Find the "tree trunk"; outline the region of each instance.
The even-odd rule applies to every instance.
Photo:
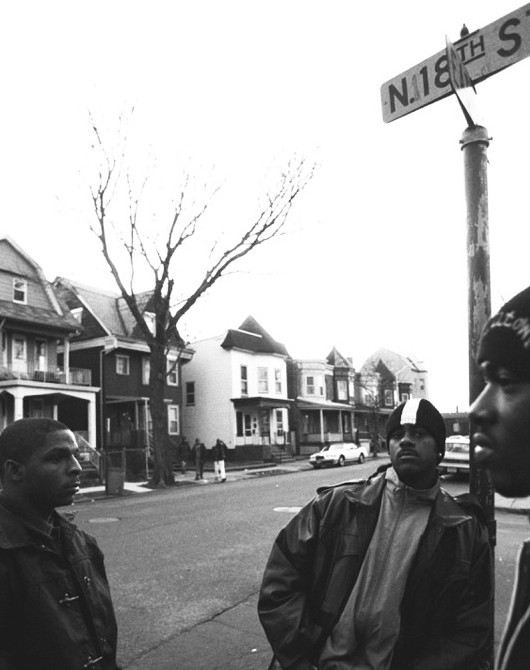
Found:
[[[167,448],[168,434],[168,422],[167,411],[164,399],[164,395],[166,375],[166,365],[165,346],[156,343],[151,346],[150,368],[150,404],[153,433],[154,465],[153,474],[150,483],[154,486],[162,487],[171,486],[175,484],[171,460],[171,451]]]

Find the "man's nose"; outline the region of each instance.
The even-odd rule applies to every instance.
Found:
[[[77,473],[81,473],[82,469],[78,460],[74,455],[72,455],[70,460],[69,467],[69,471],[72,472]]]
[[[486,385],[486,386],[472,404],[469,410],[470,421],[477,424],[484,423],[490,418],[492,409],[490,399],[491,392],[490,385]]]
[[[400,441],[400,444],[408,444],[406,445],[414,444],[414,441],[412,437],[411,432],[407,430],[408,431],[405,431]]]

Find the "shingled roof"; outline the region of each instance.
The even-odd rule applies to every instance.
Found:
[[[276,354],[289,357],[289,355],[285,346],[273,339],[265,329],[257,322],[255,318],[249,315],[240,326],[238,329],[229,329],[221,345],[225,349],[237,348],[258,353],[263,353]]]

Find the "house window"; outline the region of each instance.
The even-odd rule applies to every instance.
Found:
[[[307,376],[306,379],[306,391],[307,395],[314,395],[315,393],[315,386],[314,377],[312,376]]]
[[[151,312],[144,312],[143,315],[145,321],[148,328],[151,333],[151,334],[155,335],[156,324],[155,321],[155,314]]]
[[[13,300],[14,302],[26,304],[27,302],[27,281],[14,278],[13,281]]]
[[[241,437],[245,436],[248,437],[252,435],[251,417],[249,414],[244,414],[239,411],[236,414],[236,426],[237,436]]]
[[[241,395],[246,396],[248,395],[248,371],[247,366],[245,366],[241,365],[240,370],[241,391]]]
[[[405,402],[409,400],[410,398],[410,394],[408,393],[401,393],[400,397],[400,401],[403,402]]]
[[[70,309],[70,313],[74,319],[75,318],[80,324],[82,322],[83,310],[82,306],[78,308]]]
[[[178,386],[178,360],[167,360],[167,385]]]
[[[12,352],[13,362],[15,366],[23,364],[25,365],[26,359],[26,338],[18,335],[14,335],[12,343]]]
[[[187,406],[191,406],[195,405],[195,382],[186,382],[186,404]]]
[[[142,360],[142,384],[145,385],[149,385],[150,377],[150,358],[148,357],[143,357]]]
[[[388,390],[384,390],[384,405],[387,407],[392,407],[394,403],[393,402],[393,392],[394,391],[386,389]]]
[[[258,367],[258,393],[265,394],[269,392],[268,372],[268,368],[264,367]]]
[[[119,375],[129,375],[129,356],[123,355],[116,355],[116,373]]]
[[[347,400],[347,382],[344,380],[338,380],[337,383],[337,396],[338,400]]]
[[[275,392],[279,394],[282,393],[281,369],[275,369],[274,373],[275,375]]]
[[[168,434],[173,435],[179,435],[179,405],[168,405]]]

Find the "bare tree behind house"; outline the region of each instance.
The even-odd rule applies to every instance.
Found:
[[[243,258],[282,233],[294,202],[313,176],[315,167],[304,160],[292,160],[281,174],[275,191],[266,197],[263,205],[235,239],[220,244],[218,237],[213,245],[194,245],[194,268],[201,268],[191,285],[185,271],[188,253],[193,241],[198,240],[201,227],[208,224],[205,214],[215,193],[203,196],[203,200],[197,204],[190,195],[191,189],[189,175],[183,186],[171,194],[172,204],[165,224],[156,220],[142,200],[147,179],[137,189],[125,167],[125,153],[117,159],[109,158],[98,129],[94,123],[95,147],[101,156],[98,178],[91,188],[96,224],[92,227],[101,244],[102,253],[123,298],[127,304],[150,350],[149,395],[154,455],[153,485],[166,486],[174,483],[167,431],[167,412],[164,400],[165,377],[173,370],[167,368],[167,356],[170,350],[182,351],[185,344],[179,332],[179,323],[205,293]],[[141,295],[136,289],[139,274],[146,269],[149,280],[149,311],[155,314],[155,327],[150,329],[144,316],[145,304],[145,290]],[[121,199],[117,194],[124,185],[126,196]]]

